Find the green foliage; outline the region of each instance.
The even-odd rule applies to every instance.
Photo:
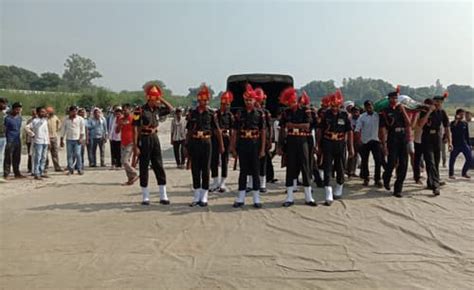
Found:
[[[61,78],[58,74],[49,72],[45,72],[47,73],[42,73],[40,77],[36,80],[31,83],[31,89],[39,91],[55,91],[63,85],[63,82]]]
[[[21,68],[14,66],[10,66],[0,65],[0,88],[20,89],[27,90],[32,89],[32,84],[39,79],[38,75],[31,71]]]
[[[63,74],[63,79],[66,85],[73,91],[78,91],[92,86],[92,80],[103,76],[96,70],[96,66],[95,62],[90,59],[81,56],[77,54],[73,54],[69,56],[64,65],[66,69]]]
[[[312,104],[313,103],[319,103],[322,97],[331,93],[334,93],[336,89],[335,83],[332,79],[328,81],[313,81],[300,88],[300,91],[304,91],[310,96]]]

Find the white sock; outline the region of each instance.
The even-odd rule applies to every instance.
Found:
[[[248,175],[247,178],[247,188],[253,188],[253,179],[251,175]]]
[[[237,197],[235,202],[239,203],[243,203],[245,202],[245,198],[246,192],[245,190],[241,190],[240,192],[239,190],[238,196],[239,197]]]
[[[293,191],[293,187],[291,186],[289,187],[287,187],[287,197],[286,201],[289,202],[293,202],[294,200]]]
[[[201,193],[201,189],[199,188],[195,189],[194,190],[194,195],[193,202],[197,202],[196,203],[200,201]]]
[[[266,176],[260,176],[260,188],[266,188]]]
[[[225,184],[226,178],[222,177],[221,180],[220,184],[220,188],[224,188],[227,186]]]
[[[201,189],[200,192],[200,201],[204,203],[207,203],[208,201],[208,192],[210,191],[203,189]]]
[[[143,201],[149,201],[150,196],[149,189],[148,187],[141,187],[142,193],[142,197]]]
[[[254,204],[258,204],[262,203],[260,201],[260,192],[258,190],[254,190],[253,193],[253,200]]]
[[[309,187],[304,187],[305,198],[306,202],[314,202],[314,200],[312,196],[312,189],[309,185]]]
[[[167,192],[166,187],[166,185],[159,185],[160,199],[161,200],[168,200]]]
[[[334,195],[339,197],[342,196],[343,190],[343,184],[338,184],[336,183],[334,194]]]
[[[219,186],[219,177],[214,177],[213,179],[212,188],[215,188]]]
[[[324,179],[324,170],[320,169],[318,171],[321,178],[322,179]]]
[[[327,186],[325,187],[326,201],[333,201],[332,187],[331,186]]]

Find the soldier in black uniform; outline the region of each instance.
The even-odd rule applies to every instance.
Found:
[[[387,164],[383,176],[384,187],[388,190],[390,190],[390,180],[394,169],[397,163],[397,177],[394,186],[394,196],[398,197],[402,197],[403,184],[406,176],[408,163],[407,138],[407,128],[410,127],[410,119],[406,112],[405,108],[402,104],[398,104],[399,87],[397,90],[388,94],[389,102],[389,106],[380,112],[380,133],[382,146],[385,157],[388,155]]]
[[[233,115],[229,108],[233,100],[233,96],[231,92],[224,92],[221,97],[221,108],[216,112],[217,118],[223,141],[224,150],[223,154],[219,154],[219,145],[216,133],[212,135],[212,146],[211,169],[211,177],[213,178],[213,182],[210,188],[210,192],[217,190],[220,192],[227,192],[226,181],[228,173],[229,149],[231,132],[234,120]],[[218,169],[219,165],[219,159],[220,157],[221,173],[220,181],[219,178]]]
[[[208,107],[209,103],[210,93],[206,85],[202,85],[197,97],[199,103],[198,107],[190,111],[188,117],[188,122],[185,128],[188,130],[186,143],[188,148],[189,156],[191,160],[191,170],[193,177],[194,198],[190,206],[207,206],[207,199],[209,192],[209,173],[211,165],[211,160],[212,150],[216,150],[220,154],[224,153],[224,148],[221,133],[217,119],[217,114]],[[215,134],[217,141],[217,148],[212,148],[211,138],[211,134]]]
[[[256,88],[255,91],[256,96],[256,100],[255,104],[256,108],[261,110],[264,116],[265,122],[266,133],[265,150],[265,156],[260,159],[259,177],[260,181],[260,193],[266,193],[267,169],[267,161],[270,157],[270,153],[272,141],[273,134],[272,125],[271,114],[269,110],[265,108],[265,102],[267,97],[262,88]]]
[[[208,203],[209,179],[212,150],[217,150],[220,155],[224,152],[222,137],[219,127],[216,113],[208,107],[210,96],[209,90],[206,85],[202,85],[198,94],[198,107],[189,112],[187,120],[187,146],[191,162],[191,166],[194,194],[193,202],[189,205],[192,207],[198,205],[204,208]],[[218,147],[213,149],[211,142],[211,137],[212,133],[216,135]]]
[[[231,151],[234,157],[238,155],[240,167],[239,178],[239,192],[233,206],[236,208],[243,206],[245,202],[247,175],[252,175],[252,186],[254,207],[261,208],[262,204],[260,200],[259,159],[265,155],[266,130],[265,125],[265,119],[262,111],[255,108],[255,92],[251,86],[247,84],[245,94],[244,92],[245,109],[241,110],[236,116],[231,138]]]
[[[353,134],[351,124],[347,112],[341,110],[340,108],[343,102],[343,98],[342,94],[339,90],[334,94],[329,96],[328,101],[331,108],[326,110],[322,116],[317,134],[317,145],[318,156],[322,155],[324,171],[324,183],[326,199],[325,205],[330,206],[334,199],[338,199],[342,198],[344,179],[344,159],[345,149],[347,145],[350,158],[354,155],[353,140]],[[333,169],[333,162],[336,172],[336,184],[334,192],[330,184],[330,179]]]
[[[441,125],[445,128],[445,132],[448,137],[448,143],[449,151],[452,151],[452,146],[449,122],[449,119],[447,114],[441,107],[444,100],[447,96],[446,92],[444,96],[435,96],[433,99],[433,105],[431,105],[428,111],[421,111],[418,125],[423,128],[422,137],[423,158],[425,160],[427,176],[427,185],[429,189],[433,190],[434,195],[436,196],[440,194],[440,184],[439,167],[441,148],[441,142],[440,130]]]
[[[133,142],[134,154],[139,157],[140,184],[142,191],[143,198],[142,205],[149,205],[149,198],[150,194],[148,186],[149,168],[150,162],[158,182],[160,195],[160,203],[166,205],[170,204],[166,190],[166,176],[163,166],[160,143],[157,133],[158,132],[159,118],[168,114],[173,108],[162,96],[162,92],[158,84],[154,82],[148,82],[143,87],[147,97],[147,103],[135,110],[133,118]]]
[[[294,204],[294,198],[293,194],[294,188],[294,181],[301,171],[305,197],[305,204],[311,206],[317,206],[313,198],[310,185],[312,172],[311,167],[311,163],[312,147],[308,139],[311,135],[311,122],[312,124],[311,111],[306,106],[299,106],[295,89],[291,87],[284,90],[280,97],[280,103],[288,107],[282,114],[280,121],[280,132],[279,153],[282,154],[285,150],[286,158],[286,177],[287,197],[282,206],[289,207]]]

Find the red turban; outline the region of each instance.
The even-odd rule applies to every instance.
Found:
[[[249,99],[251,98],[256,99],[256,93],[255,91],[250,84],[247,84],[246,86],[246,90],[243,95],[244,99]]]
[[[232,92],[228,91],[224,92],[221,96],[221,103],[226,104],[231,104],[233,100],[233,96]]]
[[[297,97],[296,90],[292,87],[288,87],[288,88],[284,90],[281,94],[279,99],[280,103],[286,106],[289,106],[297,102]]]
[[[200,89],[197,95],[197,98],[200,102],[201,100],[208,101],[210,98],[210,91],[208,87],[204,84],[202,85],[201,85]]]
[[[155,82],[148,82],[143,86],[147,99],[152,101],[156,101],[160,99],[163,94],[161,89],[157,83]]]
[[[262,103],[267,97],[265,93],[262,88],[259,88],[255,89],[255,98],[258,103]]]

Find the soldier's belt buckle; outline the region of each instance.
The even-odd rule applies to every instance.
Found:
[[[200,138],[204,137],[204,132],[202,131],[197,131],[197,134],[196,134],[198,138]]]
[[[294,134],[299,134],[299,129],[298,128],[294,128],[293,131]]]
[[[331,140],[337,140],[338,136],[338,134],[337,133],[331,132]]]
[[[252,131],[245,131],[245,138],[251,138],[252,136]]]

